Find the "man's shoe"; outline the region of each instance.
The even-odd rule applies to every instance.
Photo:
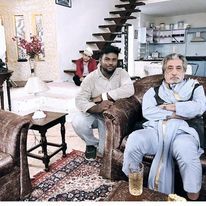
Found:
[[[89,160],[90,161],[94,161],[96,159],[96,155],[97,151],[96,147],[92,145],[87,145],[86,148],[85,155],[85,159]]]

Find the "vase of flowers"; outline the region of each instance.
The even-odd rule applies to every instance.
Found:
[[[32,75],[35,71],[36,67],[36,63],[35,58],[29,57],[29,62]]]
[[[26,39],[15,37],[12,39],[15,41],[17,41],[18,46],[25,50],[25,52],[29,58],[30,67],[32,75],[35,71],[36,65],[36,58],[38,55],[43,53],[42,48],[42,43],[37,36],[30,36],[30,41],[27,41]]]

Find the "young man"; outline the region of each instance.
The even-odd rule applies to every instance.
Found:
[[[134,93],[134,89],[133,84],[127,72],[121,68],[117,68],[118,57],[120,50],[119,48],[113,46],[109,46],[102,50],[99,62],[100,65],[98,69],[89,74],[84,80],[81,85],[81,90],[75,99],[77,108],[80,110],[80,113],[76,115],[72,122],[73,127],[78,136],[82,138],[86,143],[86,147],[85,158],[92,160],[96,158],[96,152],[97,148],[100,155],[102,156],[104,151],[105,131],[105,124],[104,119],[102,113],[111,107],[115,101],[121,98],[126,98],[132,96]],[[96,138],[93,133],[93,128],[98,128],[99,135],[99,139]]]
[[[83,80],[90,72],[94,71],[97,67],[96,60],[92,58],[93,52],[91,48],[89,47],[87,47],[84,51],[81,58],[75,61],[76,67],[76,72],[74,77],[73,78],[74,83],[78,86],[80,86]]]
[[[203,87],[195,80],[191,79],[184,79],[185,74],[187,67],[186,59],[181,55],[175,54],[170,54],[163,59],[163,68],[164,80],[158,89],[154,88],[150,88],[144,95],[142,105],[143,116],[148,120],[144,125],[144,129],[138,130],[129,135],[124,154],[123,171],[127,176],[129,165],[141,162],[144,155],[147,154],[155,155],[150,171],[148,183],[150,188],[168,194],[174,192],[174,172],[173,157],[177,161],[182,179],[184,188],[187,193],[189,199],[194,200],[198,199],[202,181],[202,170],[200,160],[199,158],[203,151],[200,147],[199,137],[197,131],[188,125],[188,120],[195,118],[203,114],[206,109],[206,100]]]

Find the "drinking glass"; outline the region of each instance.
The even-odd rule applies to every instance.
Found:
[[[129,191],[131,195],[138,196],[142,194],[143,190],[143,181],[144,165],[141,163],[137,163],[133,164],[135,163],[129,165]]]

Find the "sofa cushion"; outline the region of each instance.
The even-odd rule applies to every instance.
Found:
[[[14,163],[12,158],[11,155],[3,152],[0,152],[0,177],[5,176],[3,175],[7,174],[12,170]]]

